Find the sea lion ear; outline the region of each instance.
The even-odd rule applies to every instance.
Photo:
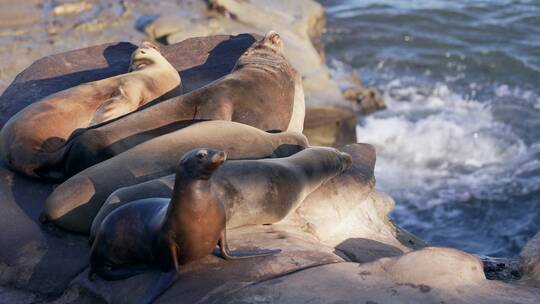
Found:
[[[140,43],[139,47],[142,48],[151,48],[157,50],[158,52],[162,52],[161,51],[160,47],[156,44],[152,42],[147,40],[144,40]]]
[[[281,40],[280,36],[276,31],[272,30],[268,32],[267,32],[265,36],[265,41],[269,42],[273,45],[276,46],[280,46],[281,44]]]

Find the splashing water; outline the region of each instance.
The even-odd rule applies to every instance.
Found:
[[[485,1],[415,1],[412,5],[390,0],[381,2],[335,1],[328,2],[328,32],[326,38],[329,62],[337,79],[360,69],[364,83],[376,86],[383,92],[388,109],[361,119],[357,128],[359,141],[373,144],[377,150],[377,187],[391,194],[398,203],[391,215],[396,222],[434,245],[452,246],[474,253],[497,256],[516,255],[527,239],[540,229],[540,59],[540,4],[521,1],[508,6],[505,0]],[[512,28],[503,27],[512,23]]]

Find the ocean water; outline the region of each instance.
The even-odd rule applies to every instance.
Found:
[[[481,0],[424,1],[376,0],[356,1],[321,1],[327,9],[328,29],[325,35],[328,62],[337,78],[357,72],[365,85],[377,87],[383,93],[388,109],[360,119],[357,129],[359,141],[374,144],[378,154],[376,169],[377,187],[392,195],[398,205],[390,216],[399,224],[433,245],[456,247],[472,253],[494,256],[516,256],[526,241],[540,229],[540,1]]]

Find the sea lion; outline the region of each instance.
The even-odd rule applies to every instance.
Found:
[[[185,153],[191,149],[202,146],[223,150],[233,159],[246,158],[254,159],[268,157],[281,157],[290,155],[306,147],[308,143],[304,135],[294,132],[268,133],[247,125],[229,121],[207,121],[197,123],[183,129],[163,135],[143,143],[123,153],[87,169],[70,178],[58,186],[46,200],[44,210],[41,217],[41,221],[51,221],[63,228],[75,232],[88,233],[93,219],[108,196],[117,189],[174,173],[178,159]]]
[[[303,150],[291,156],[283,158],[252,160],[229,160],[216,171],[210,179],[210,189],[214,196],[224,205],[227,212],[227,227],[233,228],[249,224],[270,224],[278,221],[297,208],[304,198],[331,179],[350,167],[352,161],[350,155],[329,147],[311,147]],[[153,197],[162,197],[169,198],[173,195],[174,175],[164,177],[115,191],[107,200],[93,221],[90,238],[91,242],[102,221],[107,215],[117,208],[135,200]]]
[[[284,57],[281,39],[278,33],[270,30],[262,40],[256,42],[241,55],[231,73],[195,91],[162,102],[99,127],[87,130],[75,139],[66,162],[67,177],[88,167],[120,153],[147,140],[183,127],[191,120],[227,120],[247,124],[262,130],[287,130],[302,133],[305,110],[303,89],[301,77]]]
[[[0,132],[0,156],[10,168],[33,177],[43,177],[58,178],[61,173],[57,172],[49,172],[53,167],[61,162],[67,149],[66,143],[75,130],[85,128],[105,122],[134,111],[141,106],[174,89],[180,84],[180,77],[178,72],[161,54],[156,46],[149,42],[143,42],[132,54],[130,66],[128,73],[92,82],[82,84],[56,93],[26,107],[8,120]]]
[[[278,250],[267,250],[245,255],[236,255],[228,250],[226,234],[226,211],[224,206],[212,193],[209,179],[225,160],[226,156],[225,152],[211,149],[193,149],[182,157],[177,169],[173,194],[171,199],[154,198],[136,201],[117,209],[106,217],[97,231],[96,239],[91,248],[89,278],[95,273],[108,280],[122,279],[140,273],[140,266],[158,267],[162,272],[168,272],[172,269],[175,274],[179,274],[180,266],[208,255],[219,245],[221,256],[225,259],[243,258],[268,255],[281,252]],[[157,282],[160,288],[154,287],[144,302],[150,302],[158,296],[175,281],[177,275],[173,275],[167,282]],[[129,266],[139,267],[131,272]]]

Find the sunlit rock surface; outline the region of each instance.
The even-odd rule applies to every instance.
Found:
[[[532,285],[540,288],[540,231],[535,236],[530,239],[521,251],[520,256],[522,262],[521,269],[525,277],[523,280],[526,281]]]

